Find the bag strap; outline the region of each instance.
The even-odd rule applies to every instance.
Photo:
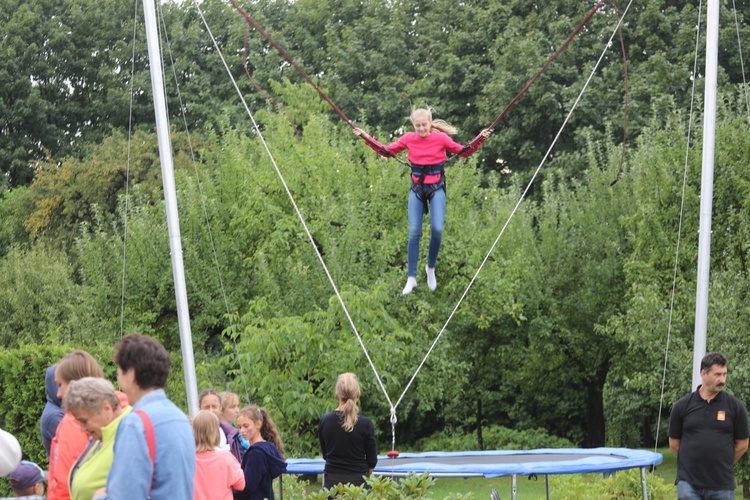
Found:
[[[149,489],[149,499],[153,483],[153,479],[155,471],[156,455],[154,429],[150,417],[142,410],[138,409],[134,411],[140,418],[143,424],[149,454],[152,464],[152,474]]]

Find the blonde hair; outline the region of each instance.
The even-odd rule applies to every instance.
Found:
[[[432,115],[432,108],[414,108],[410,114],[409,119],[413,124],[415,119],[418,117],[425,117],[430,123],[431,129],[435,129],[449,135],[454,135],[457,133],[457,129],[442,119],[433,120]]]
[[[261,422],[260,434],[263,439],[273,443],[280,452],[284,459],[284,447],[278,429],[266,409],[251,405],[245,407],[241,410],[239,415],[252,420],[257,423]]]
[[[192,422],[196,448],[196,452],[202,452],[211,451],[218,447],[220,443],[219,419],[214,413],[208,410],[202,410],[197,413]]]
[[[230,392],[226,391],[222,391],[219,395],[221,406],[222,411],[226,410],[229,405],[232,401],[236,400],[239,405],[239,396],[235,393]]]
[[[345,432],[351,432],[358,421],[358,416],[359,410],[357,406],[357,398],[360,393],[360,388],[357,376],[353,373],[344,373],[338,376],[336,387],[336,395],[343,407],[343,417],[342,427]]]

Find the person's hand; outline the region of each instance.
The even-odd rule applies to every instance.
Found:
[[[483,129],[480,133],[480,135],[486,138],[488,138],[491,134],[493,130],[489,128],[485,129]]]
[[[359,137],[368,137],[368,135],[365,131],[360,128],[355,127],[353,130],[353,133]]]
[[[95,500],[99,498],[103,498],[107,496],[106,488],[102,486],[102,488],[97,489],[92,498],[92,500]]]

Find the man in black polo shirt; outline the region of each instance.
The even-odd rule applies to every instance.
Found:
[[[702,385],[676,402],[671,413],[668,434],[670,447],[677,458],[677,474],[676,481],[679,500],[715,500],[734,499],[735,482],[733,464],[747,451],[750,434],[747,411],[743,403],[735,397],[723,391],[727,377],[727,358],[716,352],[705,355],[701,362]]]

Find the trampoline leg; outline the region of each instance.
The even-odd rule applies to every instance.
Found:
[[[545,481],[546,495],[546,499],[549,500],[550,500],[550,490],[549,475],[547,474],[545,474]]]
[[[283,500],[283,489],[282,478],[283,474],[279,475],[279,499],[282,500]]]
[[[516,500],[517,498],[517,475],[513,473],[512,477],[511,496],[511,500]]]
[[[646,469],[645,467],[641,467],[641,476],[642,490],[642,494],[643,500],[648,500],[647,488],[646,473]]]

